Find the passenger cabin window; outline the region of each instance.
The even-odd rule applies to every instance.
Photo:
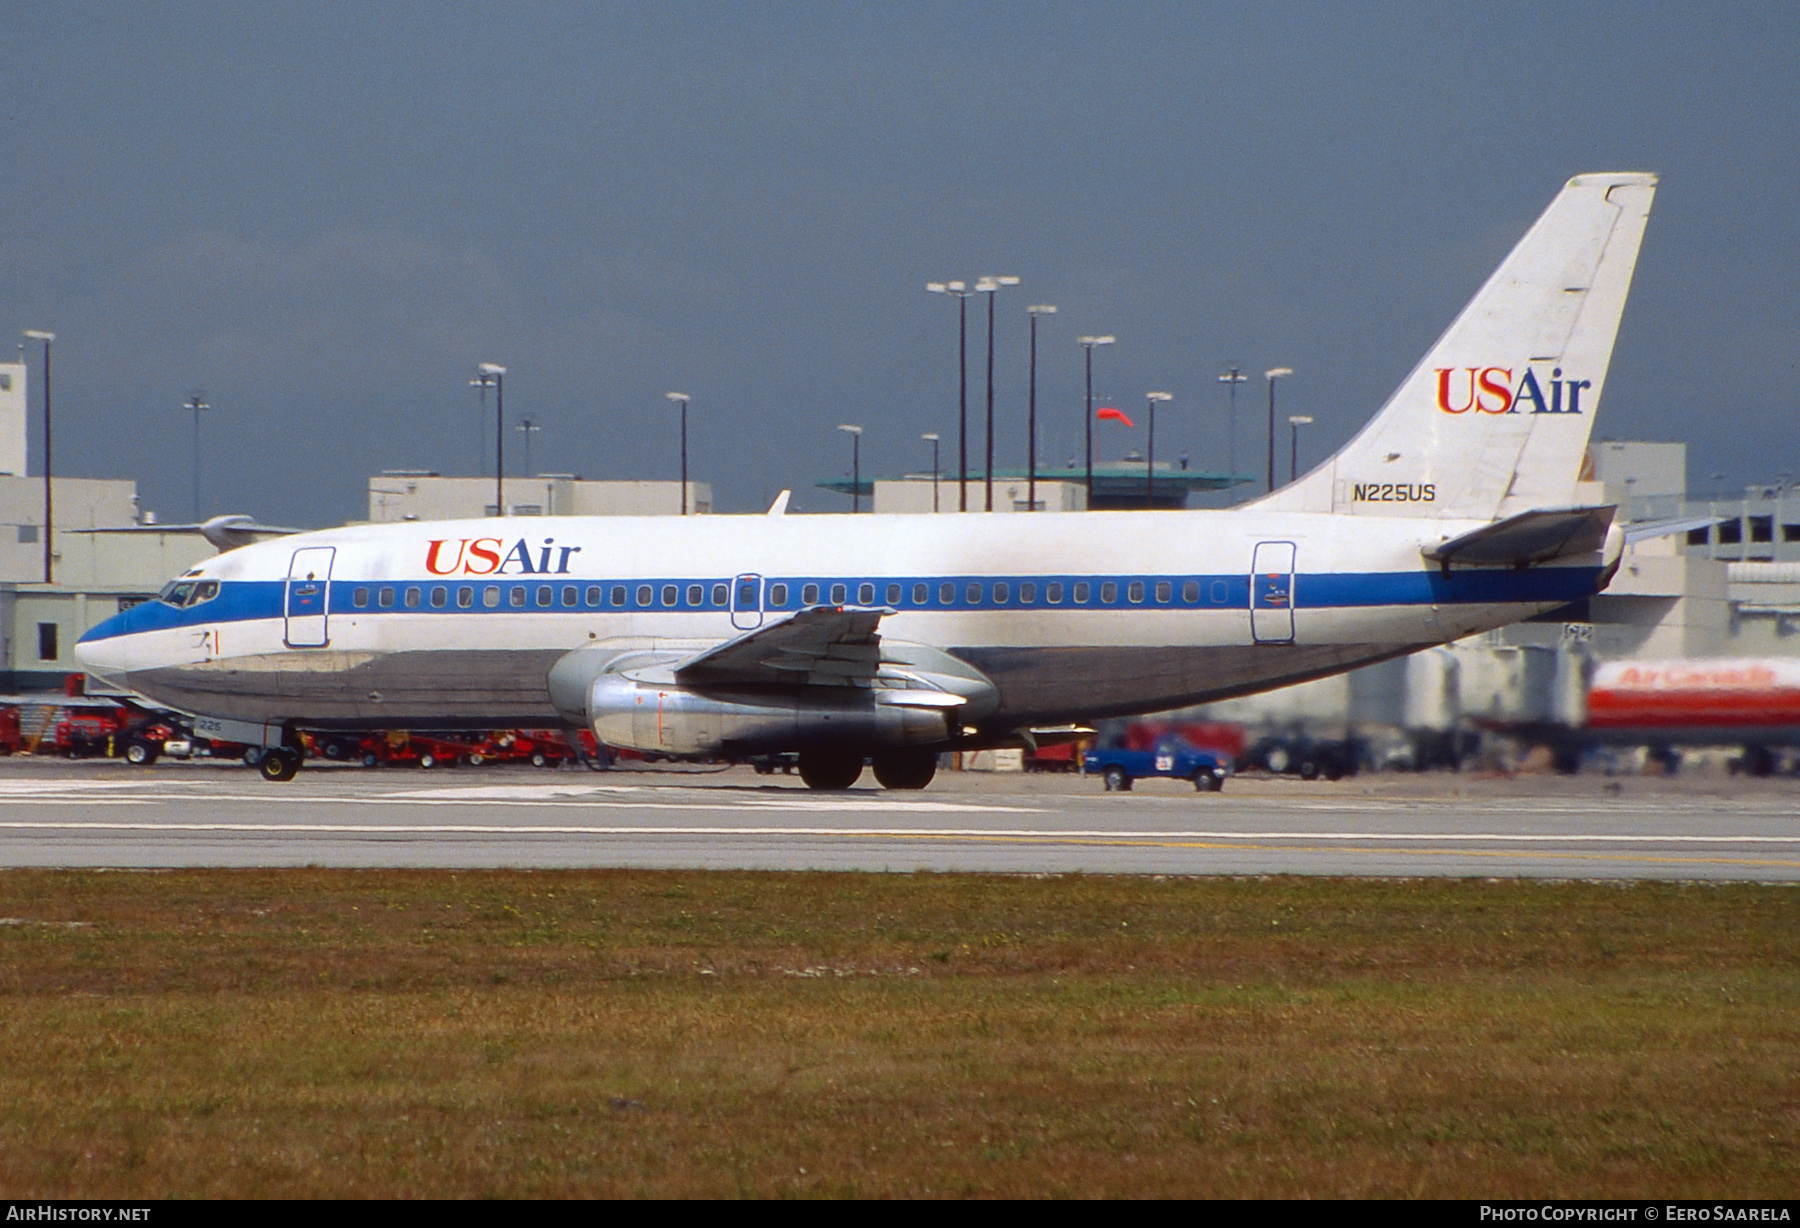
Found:
[[[435,586],[431,589],[430,598],[430,603],[433,608],[442,608],[446,606],[448,594],[446,588],[442,586]]]
[[[952,605],[955,601],[955,585],[950,582],[945,582],[940,585],[939,594],[940,605]]]
[[[1134,581],[1129,583],[1127,591],[1129,601],[1133,603],[1141,603],[1145,595],[1145,584],[1141,581]]]
[[[591,607],[598,607],[602,601],[602,591],[601,586],[588,586],[585,595],[585,604]],[[622,603],[623,591],[619,590],[618,595],[621,601],[614,604]]]
[[[1117,601],[1118,589],[1116,582],[1104,582],[1101,587],[1101,603],[1106,604],[1112,604]]]
[[[509,594],[510,605],[515,608],[525,607],[527,594],[524,586],[511,586]]]
[[[653,604],[654,591],[651,585],[640,585],[637,590],[636,597],[636,605],[641,608],[648,608]]]
[[[820,593],[819,585],[815,583],[809,583],[804,586],[802,592],[802,605],[811,606],[818,604]]]
[[[1025,582],[1020,584],[1019,597],[1021,604],[1035,604],[1037,596],[1037,587],[1035,583]]]
[[[688,587],[687,594],[687,601],[690,607],[700,608],[704,603],[704,589],[702,585],[693,584]]]
[[[841,605],[845,603],[847,599],[847,586],[841,583],[832,585],[830,599],[832,605]]]
[[[416,587],[407,587],[404,593],[404,605],[410,609],[417,608],[421,602],[421,590]]]
[[[1182,601],[1190,604],[1197,603],[1199,599],[1199,583],[1195,580],[1184,581],[1182,592]]]
[[[1010,600],[1010,585],[1005,582],[996,582],[993,587],[993,599],[996,604],[1004,604]]]
[[[757,608],[759,593],[759,582],[753,578],[738,581],[738,608],[744,610],[753,610]]]
[[[459,608],[471,608],[473,604],[473,588],[469,586],[460,586],[457,591],[457,604]]]
[[[359,609],[367,607],[371,591],[366,587],[359,587],[354,590],[352,596],[353,607]]]
[[[898,583],[889,583],[886,588],[885,601],[889,606],[898,606],[902,599],[902,586]]]
[[[576,607],[579,603],[579,592],[575,586],[565,586],[562,591],[562,606],[567,607]]]
[[[378,604],[380,608],[391,608],[395,600],[395,590],[391,587],[381,587],[378,592]]]
[[[788,586],[784,583],[774,583],[769,590],[769,600],[771,605],[775,607],[785,607],[788,601]],[[720,604],[724,604],[721,599]]]
[[[926,605],[929,600],[929,585],[923,582],[914,584],[912,592],[912,601],[914,605]]]
[[[712,586],[712,604],[719,607],[727,606],[729,593],[728,585],[724,583],[717,583]]]
[[[537,588],[536,603],[539,607],[548,607],[554,605],[554,588],[549,585],[541,585]]]
[[[1046,587],[1046,601],[1050,604],[1061,604],[1064,594],[1064,586],[1059,582],[1051,582]]]
[[[616,607],[624,607],[626,604],[627,591],[625,586],[620,585],[616,585],[611,588],[610,603]]]
[[[665,585],[662,589],[662,606],[670,608],[678,605],[679,594],[678,585]]]
[[[983,586],[979,583],[972,582],[966,585],[965,594],[966,601],[971,604],[979,604],[983,597]]]
[[[501,601],[501,591],[498,585],[485,586],[483,593],[483,605],[488,608],[495,608],[499,606]]]
[[[1091,588],[1089,582],[1077,582],[1073,587],[1073,601],[1078,604],[1086,604],[1090,601]]]
[[[875,586],[870,583],[864,583],[859,586],[857,599],[859,604],[866,606],[873,604],[875,597]]]

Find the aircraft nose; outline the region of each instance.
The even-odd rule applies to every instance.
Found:
[[[123,671],[128,667],[126,650],[127,638],[134,630],[134,610],[126,610],[98,623],[79,638],[74,648],[74,657],[85,673],[104,679]]]

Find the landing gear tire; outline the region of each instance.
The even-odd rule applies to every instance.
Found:
[[[825,791],[847,790],[852,787],[860,777],[864,765],[861,753],[836,750],[802,750],[799,755],[799,773],[809,789]]]
[[[1197,792],[1204,793],[1221,791],[1223,783],[1222,779],[1211,771],[1204,769],[1199,769],[1194,773],[1193,782]]]
[[[872,757],[873,772],[877,782],[885,788],[897,790],[920,790],[926,788],[934,778],[937,767],[937,753],[927,748],[885,752]]]
[[[265,751],[258,765],[259,770],[264,779],[271,782],[285,782],[293,780],[300,767],[301,757],[298,751],[285,748],[272,748]]]
[[[1102,777],[1106,791],[1115,792],[1131,791],[1132,785],[1131,777],[1121,767],[1114,765],[1105,769]]]
[[[142,739],[132,738],[125,746],[123,756],[127,762],[135,766],[148,766],[155,763],[161,751],[155,744]]]

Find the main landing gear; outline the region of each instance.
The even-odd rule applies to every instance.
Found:
[[[862,775],[865,757],[864,753],[838,748],[816,748],[799,751],[798,772],[809,789],[825,791],[837,791],[851,788]],[[937,766],[937,751],[928,747],[882,751],[868,757],[877,781],[884,788],[896,790],[922,790],[934,779]]]
[[[273,782],[285,782],[293,780],[302,764],[302,753],[295,749],[282,747],[265,749],[257,765],[259,772],[265,780]]]

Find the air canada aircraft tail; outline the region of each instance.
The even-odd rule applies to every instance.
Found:
[[[1643,173],[1597,173],[1573,178],[1380,411],[1340,451],[1304,477],[1255,503],[1257,509],[1500,520],[1529,510],[1570,506],[1655,190],[1656,176]]]

